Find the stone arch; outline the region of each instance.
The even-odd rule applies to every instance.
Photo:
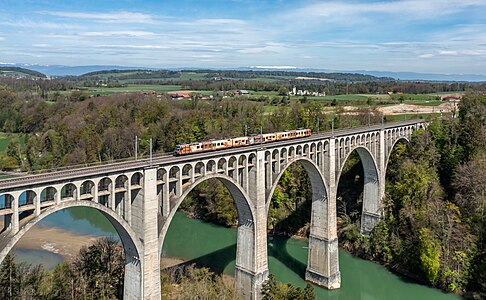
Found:
[[[256,155],[253,153],[251,153],[248,157],[248,164],[252,166],[250,167],[252,167],[256,166],[257,160]]]
[[[122,174],[122,175],[117,176],[115,180],[115,191],[118,189],[127,189],[128,187],[128,178],[126,175]]]
[[[233,168],[235,170],[237,169],[238,163],[237,164],[238,159],[234,156],[231,156],[228,161],[228,164],[229,168]]]
[[[323,175],[317,165],[310,159],[306,157],[302,157],[285,165],[266,196],[266,208],[267,218],[270,211],[271,198],[284,171],[291,165],[298,162],[303,166],[311,182],[312,198],[310,224],[310,232],[308,244],[308,258],[305,279],[331,289],[338,288],[340,284],[337,234],[335,228],[336,217],[335,212],[332,208],[335,204],[335,200],[329,198],[328,193],[328,189]]]
[[[114,210],[126,220],[130,219],[128,218],[128,199],[129,183],[136,188],[141,187],[140,181],[137,185],[133,185],[134,178],[139,172],[133,174],[130,181],[128,176],[124,174],[117,176],[114,181],[115,187],[114,202],[114,206],[115,204]]]
[[[137,187],[141,187],[143,184],[143,174],[140,172],[136,172],[131,176],[130,181],[130,183],[132,188]]]
[[[197,162],[194,168],[194,172],[196,176],[203,176],[205,173],[205,167],[204,163],[200,161],[201,162]]]
[[[310,155],[310,151],[309,153],[310,149],[309,144],[304,144],[303,151],[303,156],[309,157]]]
[[[220,158],[217,163],[217,168],[216,172],[222,172],[226,173],[227,169],[227,160],[224,158]]]
[[[35,201],[38,196],[35,192],[35,191],[28,189],[30,190],[26,190],[19,194],[18,204],[19,208],[25,206],[34,205]],[[25,196],[25,200],[24,198]]]
[[[63,202],[57,205],[48,207],[37,216],[31,219],[20,227],[20,230],[12,236],[6,237],[8,239],[0,250],[0,264],[6,256],[20,239],[24,236],[26,232],[47,216],[58,211],[68,208],[75,207],[90,207],[98,210],[106,217],[115,228],[122,242],[125,253],[125,263],[124,298],[129,299],[139,299],[142,292],[142,288],[141,263],[139,258],[142,253],[142,245],[135,233],[130,227],[128,223],[111,210],[97,203],[89,201],[71,201],[67,202]]]
[[[291,146],[290,148],[289,146],[289,158],[293,159],[295,155],[295,147]]]
[[[50,186],[43,189],[40,194],[40,199],[41,207],[43,202],[54,201],[56,200],[56,196],[58,192],[56,188],[52,186]]]
[[[8,209],[12,208],[12,204],[15,200],[14,196],[10,193],[0,194],[0,209]]]
[[[94,190],[96,186],[94,182],[91,180],[87,180],[83,182],[82,182],[79,188],[80,190],[80,200],[92,200],[94,196]]]
[[[238,177],[238,160],[235,156],[231,156],[228,160],[228,168],[227,175],[232,178],[236,180]]]
[[[336,176],[336,186],[338,188],[343,169],[349,157],[354,150],[356,150],[359,156],[363,168],[364,176],[363,205],[361,219],[361,231],[364,233],[370,233],[381,217],[382,204],[381,193],[380,171],[378,168],[377,163],[373,155],[367,147],[362,146],[358,146],[347,153],[340,166],[340,168]]]
[[[214,160],[209,160],[206,165],[206,171],[207,173],[211,173],[215,172],[215,168],[216,164]]]
[[[104,177],[99,180],[97,187],[98,191],[98,197],[97,202],[102,204],[106,206],[109,206],[111,201],[111,197],[113,196],[111,192],[113,183],[111,179],[108,177]]]
[[[244,167],[247,161],[247,156],[245,155],[240,155],[238,158],[238,166],[240,167]]]
[[[64,185],[63,185],[61,189],[61,201],[72,200],[76,200],[77,194],[76,192],[77,188],[73,183],[68,183]]]
[[[287,157],[287,152],[288,154],[287,148],[282,148],[280,152],[280,159],[281,161],[286,159]]]
[[[226,175],[218,173],[213,174],[208,174],[207,176],[199,178],[193,183],[185,189],[181,196],[178,197],[169,215],[163,225],[159,234],[159,253],[162,253],[162,248],[167,231],[178,208],[188,195],[196,186],[205,181],[211,179],[217,179],[221,181],[229,191],[232,196],[236,206],[238,214],[238,227],[245,226],[252,226],[254,218],[254,213],[252,204],[248,195],[238,184],[234,179]],[[237,240],[240,240],[239,235]],[[252,239],[255,237],[248,237]]]

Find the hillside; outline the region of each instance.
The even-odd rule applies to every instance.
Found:
[[[33,78],[46,78],[48,77],[44,74],[40,72],[24,68],[18,67],[8,67],[0,66],[0,77],[12,77],[17,78],[21,77],[26,78],[24,77]]]

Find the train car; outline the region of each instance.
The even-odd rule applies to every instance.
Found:
[[[232,143],[233,147],[237,147],[249,145],[249,137],[237,137],[232,139]]]
[[[176,156],[209,151],[219,150],[228,148],[246,146],[261,143],[267,143],[275,141],[284,140],[309,136],[311,135],[311,130],[300,128],[296,130],[288,130],[283,132],[279,132],[262,134],[254,134],[244,137],[237,137],[230,139],[216,139],[208,141],[181,144],[177,145],[173,153]]]

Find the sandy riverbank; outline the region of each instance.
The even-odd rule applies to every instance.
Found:
[[[58,254],[68,261],[72,260],[78,253],[82,246],[93,244],[92,243],[99,237],[87,235],[79,235],[59,228],[51,227],[44,227],[34,226],[24,235],[16,245],[15,248],[19,248],[39,250],[43,250]]]

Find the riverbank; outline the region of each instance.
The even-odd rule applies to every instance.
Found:
[[[34,226],[19,240],[14,249],[42,250],[57,254],[63,257],[64,261],[70,261],[78,254],[81,247],[90,245],[99,237],[95,236],[78,234],[55,227]]]

